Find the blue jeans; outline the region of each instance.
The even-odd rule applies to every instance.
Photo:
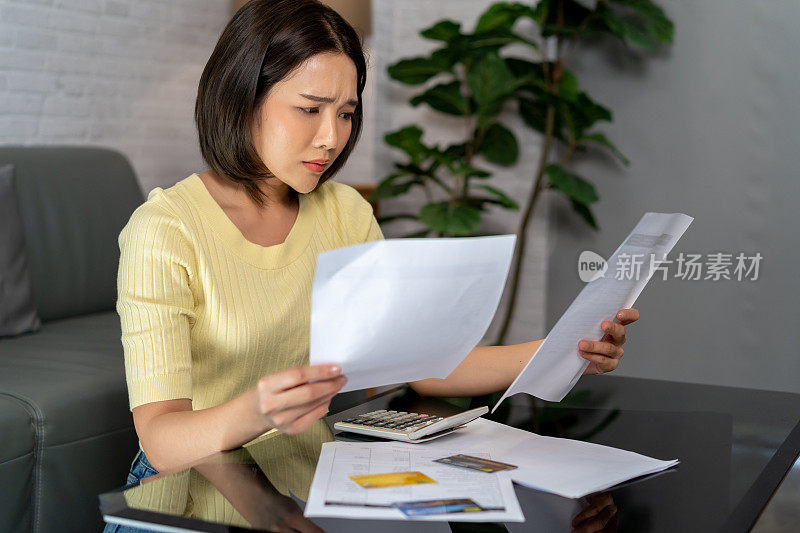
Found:
[[[153,475],[158,474],[158,471],[152,467],[143,451],[139,450],[132,462],[125,489],[140,482],[144,479]],[[102,533],[148,533],[151,531],[115,524],[107,523]]]

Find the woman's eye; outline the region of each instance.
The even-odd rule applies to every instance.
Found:
[[[319,111],[319,108],[315,107],[310,107],[308,108],[299,108],[302,110],[307,113],[311,114],[316,113]]]
[[[340,116],[344,118],[349,121],[352,120],[353,114],[354,113],[342,113]]]

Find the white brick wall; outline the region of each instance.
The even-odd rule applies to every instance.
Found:
[[[100,145],[118,149],[130,159],[144,191],[171,184],[205,167],[199,154],[193,120],[193,109],[199,77],[221,30],[230,16],[230,0],[0,0],[0,144],[83,144]]]
[[[419,31],[445,18],[461,22],[464,28],[471,30],[481,12],[491,4],[491,0],[463,0],[446,2],[431,0],[373,0],[373,37],[377,63],[375,84],[376,106],[374,141],[375,145],[376,171],[379,178],[392,172],[392,162],[403,158],[399,151],[389,149],[381,139],[385,133],[412,123],[419,124],[425,132],[424,141],[446,143],[464,140],[465,126],[462,119],[435,112],[426,106],[412,107],[408,104],[409,97],[420,92],[421,86],[408,87],[389,79],[385,67],[399,59],[426,54],[441,44],[419,37]],[[517,311],[506,339],[507,344],[529,341],[544,336],[547,256],[547,229],[546,202],[540,200],[531,225],[517,301]],[[493,171],[492,183],[508,193],[522,205],[531,187],[539,152],[540,137],[527,127],[510,111],[501,118],[515,133],[520,146],[520,159],[510,170],[482,161],[480,165]],[[496,209],[484,216],[483,232],[498,234],[516,233],[520,212]],[[399,212],[417,212],[425,200],[421,191],[418,195],[382,204],[384,214]],[[399,221],[385,229],[387,237],[398,235],[419,227],[412,223],[403,227]],[[485,342],[494,342],[499,326],[499,311],[485,338]],[[500,309],[504,309],[508,297],[507,290],[500,304]]]

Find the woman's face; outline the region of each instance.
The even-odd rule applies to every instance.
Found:
[[[349,138],[352,126],[352,116],[357,104],[356,67],[350,58],[344,54],[331,52],[314,55],[299,66],[286,78],[275,84],[269,92],[257,116],[252,131],[254,146],[268,169],[282,182],[300,193],[307,193],[314,190],[322,173],[330,166],[343,149]]]

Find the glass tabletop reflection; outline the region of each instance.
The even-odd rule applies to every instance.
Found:
[[[399,387],[367,400],[349,403],[341,398],[330,410],[336,411],[299,436],[271,432],[235,451],[220,453],[175,472],[166,472],[100,496],[101,510],[107,521],[154,531],[228,531],[249,530],[282,531],[518,531],[747,531],[753,526],[800,451],[800,395],[609,376],[585,377],[565,400],[555,405],[521,394],[508,399],[490,419],[543,435],[584,440],[633,451],[661,459],[680,458],[681,465],[666,472],[632,481],[586,498],[573,500],[515,485],[515,490],[526,519],[524,523],[494,524],[307,518],[302,514],[322,444],[335,440],[375,440],[332,432],[334,422],[376,409],[390,409],[448,416],[469,407],[491,404],[492,398],[442,400],[419,397],[406,387]]]

